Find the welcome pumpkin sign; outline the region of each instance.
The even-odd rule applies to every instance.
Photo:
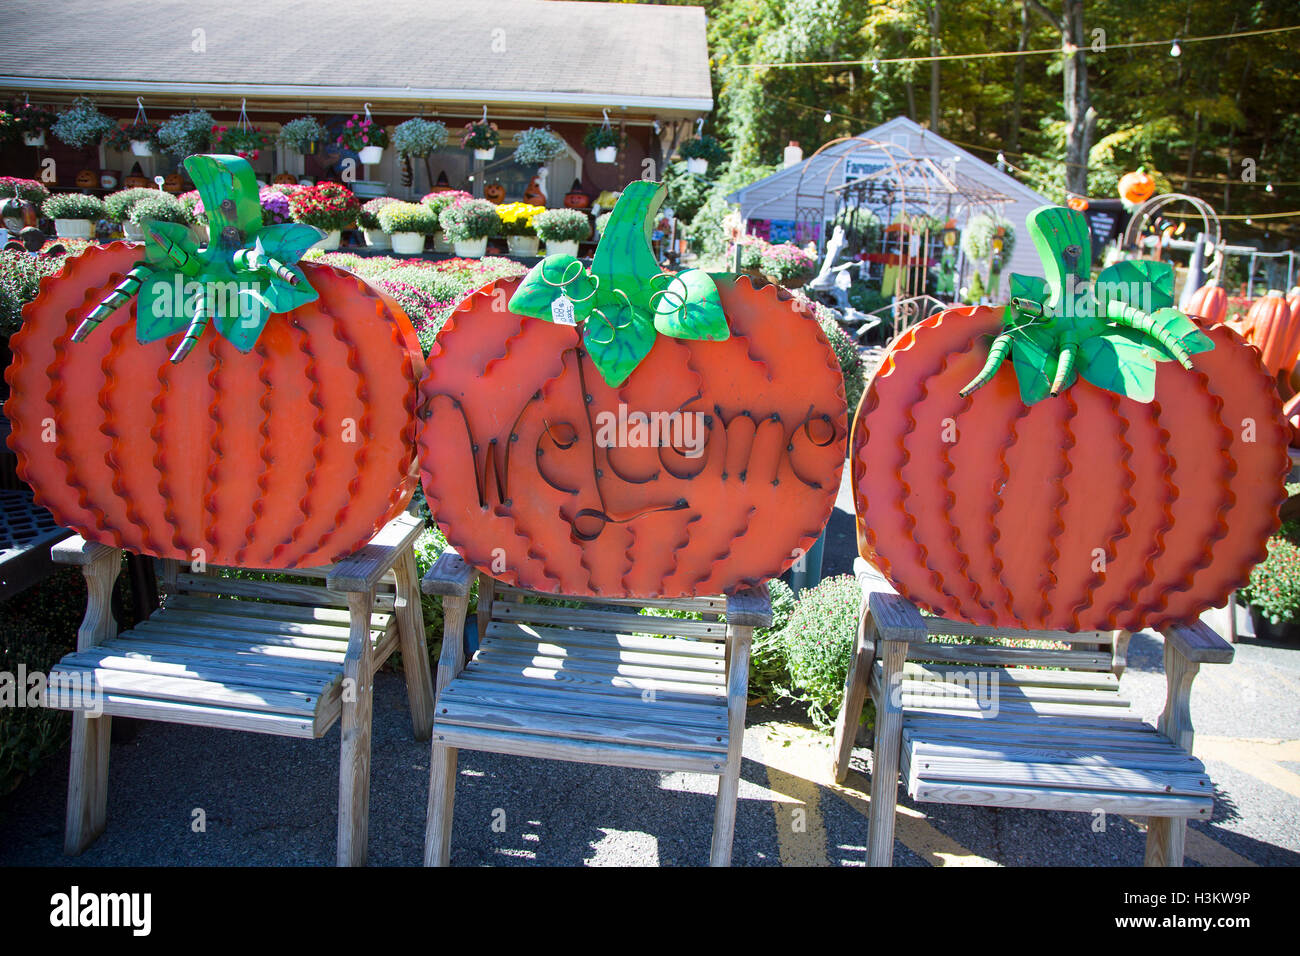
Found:
[[[548,256],[520,280],[497,281],[478,290],[454,312],[435,340],[421,387],[420,461],[424,488],[435,518],[456,550],[478,569],[507,583],[544,592],[615,597],[667,597],[727,592],[762,582],[792,565],[817,540],[833,506],[847,445],[846,405],[839,365],[816,319],[775,285],[757,289],[748,278],[693,270],[672,274],[662,271],[649,244],[650,229],[666,191],[658,182],[635,182],[622,192],[589,268],[572,256]]]

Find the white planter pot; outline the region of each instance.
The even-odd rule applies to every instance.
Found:
[[[596,148],[594,155],[596,163],[610,164],[615,162],[617,157],[617,147],[615,146]]]
[[[149,157],[153,155],[152,147],[148,141],[144,141],[132,140],[130,146],[132,154],[141,157]]]
[[[127,240],[134,241],[144,241],[144,232],[142,226],[129,220],[125,220],[122,225],[124,236]]]
[[[374,165],[380,163],[383,157],[383,147],[373,146],[364,146],[359,151],[359,160],[364,165]]]
[[[512,235],[507,237],[508,245],[510,253],[518,256],[530,257],[538,255],[539,240],[536,236]]]
[[[475,239],[457,240],[453,242],[455,255],[464,258],[482,258],[486,252],[487,236]]]
[[[364,229],[363,231],[366,244],[372,248],[381,249],[387,249],[391,248],[391,243],[388,234],[381,230]]]
[[[421,233],[413,232],[395,232],[390,235],[391,247],[394,253],[406,255],[417,255],[423,252],[426,237]]]
[[[434,251],[440,253],[448,253],[452,251],[452,244],[446,237],[445,233],[440,230],[434,233]]]
[[[488,149],[474,149],[474,158],[479,160],[490,161],[495,159],[496,147]]]
[[[60,238],[79,239],[90,239],[93,234],[94,224],[92,220],[84,219],[61,219],[55,218],[56,235]]]
[[[46,131],[43,130],[35,133],[25,132],[23,135],[25,145],[31,147],[44,147],[46,142]]]
[[[703,175],[707,173],[709,162],[707,159],[695,158],[687,158],[686,163],[688,173]]]
[[[331,230],[320,240],[313,245],[313,248],[317,248],[327,251],[338,250],[341,240],[341,230]]]
[[[563,241],[555,240],[548,240],[546,243],[546,251],[548,255],[566,255],[576,257],[578,254],[579,242],[575,240],[567,240]]]

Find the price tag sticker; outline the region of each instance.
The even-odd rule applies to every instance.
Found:
[[[573,302],[566,295],[562,294],[553,301],[551,306],[552,314],[552,321],[557,324],[572,326],[576,326],[576,316]]]

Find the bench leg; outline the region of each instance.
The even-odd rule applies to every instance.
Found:
[[[859,619],[854,652],[846,678],[843,703],[836,722],[833,751],[833,778],[838,783],[843,783],[848,776],[850,759],[865,700],[875,644],[868,641],[871,625],[867,595],[864,593]]]
[[[408,548],[396,564],[397,596],[404,604],[396,610],[403,669],[405,677],[414,738],[421,741],[429,739],[432,731],[434,708],[434,696],[425,637],[417,568],[412,550]]]
[[[1187,826],[1186,818],[1149,817],[1144,865],[1153,866],[1181,867],[1183,863]]]
[[[427,814],[424,866],[447,866],[449,862],[450,843],[452,828],[458,754],[458,749],[440,743],[435,739],[431,749],[430,783]]]
[[[351,635],[344,669],[345,683],[342,708],[337,862],[339,866],[365,866],[367,858],[368,821],[372,717],[373,656],[370,634],[370,618],[373,602],[373,593],[351,593],[349,597]]]
[[[728,624],[727,632],[728,718],[728,754],[719,779],[715,810],[714,829],[710,854],[710,866],[730,867],[735,825],[740,769],[743,753],[743,744],[748,691],[747,686],[753,628]]]
[[[739,760],[735,761],[735,767],[729,759],[726,771],[719,778],[715,810],[714,828],[710,856],[710,866],[723,867],[730,866],[734,835],[739,779]]]
[[[65,855],[76,856],[85,850],[104,830],[106,823],[107,782],[112,718],[108,716],[91,717],[81,711],[73,711],[71,755],[65,826]]]
[[[881,688],[876,710],[875,745],[873,751],[868,853],[868,866],[892,867],[894,844],[894,831],[903,715],[900,702],[894,699],[895,682],[900,678],[907,651],[907,643],[888,641],[881,644],[883,667]]]

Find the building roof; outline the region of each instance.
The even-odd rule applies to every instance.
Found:
[[[55,5],[34,0],[6,0],[0,27],[0,90],[71,93],[156,94],[292,99],[404,100],[425,103],[539,104],[633,109],[667,114],[705,112],[713,108],[703,8],[696,7],[533,0],[205,0],[61,0]]]

